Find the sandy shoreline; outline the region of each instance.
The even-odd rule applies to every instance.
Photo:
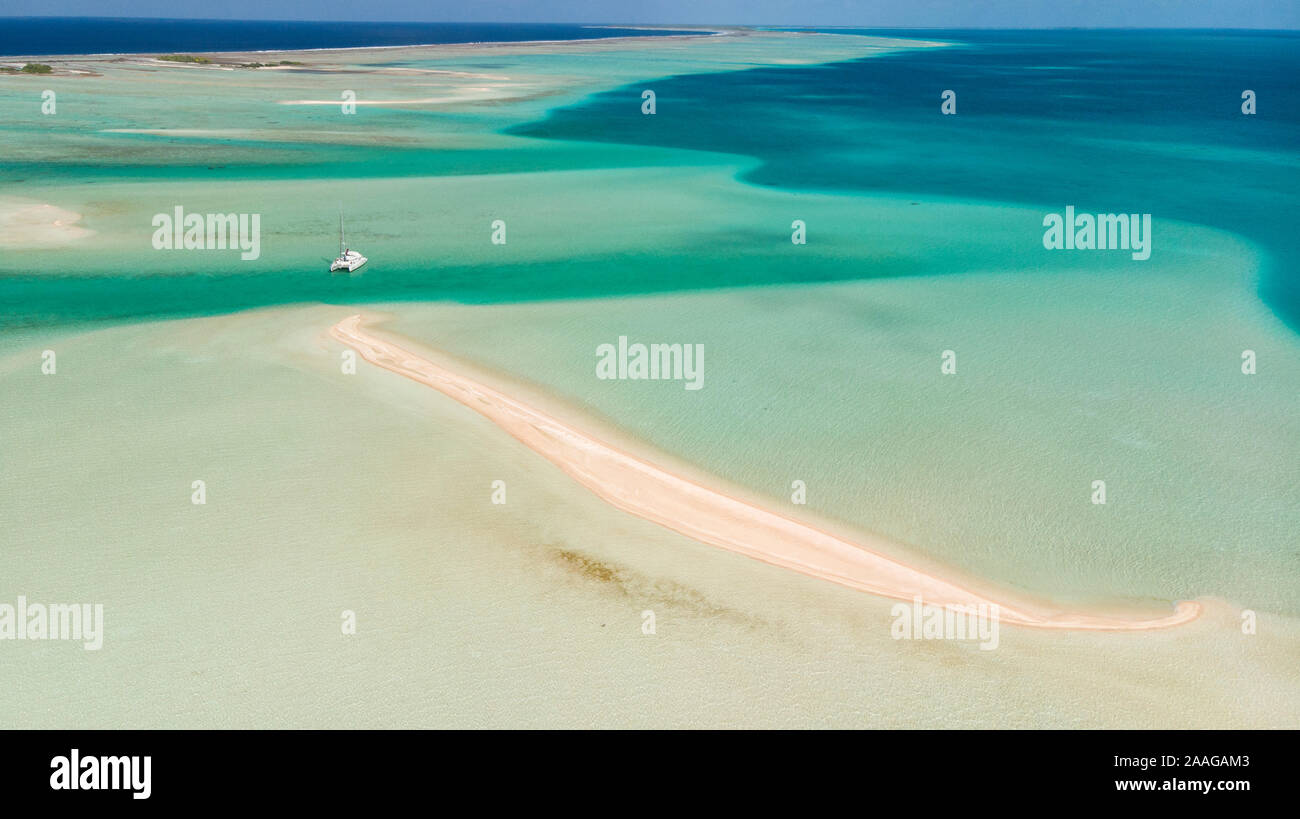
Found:
[[[1171,615],[1153,618],[1125,617],[1063,611],[1036,604],[995,600],[887,557],[872,549],[872,542],[855,543],[731,497],[671,473],[606,444],[561,421],[459,373],[455,373],[363,329],[363,316],[355,315],[341,321],[329,331],[334,338],[358,351],[366,361],[435,389],[482,414],[611,505],[699,541],[811,576],[884,597],[909,601],[919,595],[928,605],[962,607],[997,604],[1002,622],[1037,628],[1106,631],[1130,631],[1166,628],[1190,622],[1201,613],[1201,603],[1180,601]]]

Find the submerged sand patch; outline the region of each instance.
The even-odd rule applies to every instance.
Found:
[[[502,90],[478,88],[462,89],[458,93],[439,96],[398,99],[352,100],[350,104],[362,106],[441,104],[475,101],[505,99],[511,96]],[[339,106],[342,102],[337,99],[300,99],[298,100],[281,100],[278,104],[287,105]]]
[[[50,204],[27,199],[0,197],[0,248],[19,249],[30,249],[61,246],[79,241],[93,235],[94,231],[78,224],[81,220],[81,214]]]
[[[322,331],[349,313],[338,307],[306,306],[22,337],[0,356],[1,517],[7,522],[0,599],[37,593],[104,602],[108,624],[103,652],[59,651],[28,641],[7,646],[15,661],[0,664],[0,720],[16,727],[679,727],[1288,727],[1300,724],[1294,664],[1300,633],[1296,619],[1261,612],[1259,636],[1244,637],[1232,608],[1212,603],[1186,627],[1123,634],[1004,628],[997,652],[960,642],[894,640],[889,629],[890,602],[705,546],[606,504],[478,414],[422,385],[369,365],[341,373],[343,346]],[[58,350],[59,374],[41,374],[41,350]],[[509,482],[509,504],[490,503],[491,480]],[[342,609],[358,614],[358,634],[339,634]],[[191,480],[207,481],[207,505],[191,504]],[[643,611],[656,614],[657,634],[643,632]],[[544,305],[563,319],[564,305]]]

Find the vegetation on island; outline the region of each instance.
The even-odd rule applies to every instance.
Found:
[[[23,73],[28,74],[48,74],[52,73],[53,69],[50,65],[37,63],[27,63],[20,69],[9,66],[0,66],[0,73],[13,74]]]
[[[202,56],[181,54],[158,55],[157,60],[172,62],[207,65],[215,63],[211,58]],[[259,62],[239,63],[237,67],[253,69],[267,67],[304,65],[300,61],[282,60],[277,62],[263,63]]]

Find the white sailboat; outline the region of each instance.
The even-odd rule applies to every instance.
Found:
[[[347,248],[344,237],[343,215],[340,209],[340,255],[331,263],[330,272],[345,270],[350,273],[358,269],[367,262],[367,258],[358,252]]]

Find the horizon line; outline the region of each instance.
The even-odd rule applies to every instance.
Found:
[[[672,29],[758,29],[830,29],[888,31],[1251,31],[1300,32],[1300,28],[1277,28],[1261,26],[959,26],[954,27],[889,25],[884,26],[835,24],[727,23],[670,23],[652,22],[480,20],[378,20],[291,18],[113,16],[81,15],[14,15],[0,14],[0,20],[88,20],[121,21],[281,23],[329,23],[381,25],[540,25]]]

